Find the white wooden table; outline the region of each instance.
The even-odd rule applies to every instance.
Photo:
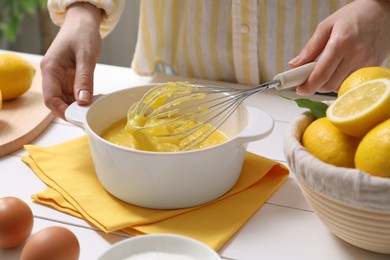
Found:
[[[306,202],[297,184],[294,174],[290,173],[289,177],[279,190],[270,198],[246,224],[219,252],[223,259],[237,259],[241,260],[258,259],[333,259],[390,259],[390,255],[383,255],[367,251],[353,246],[332,235],[319,219]],[[31,201],[30,196],[46,187],[21,160],[22,156],[28,154],[23,149],[14,153],[0,158],[0,197],[11,196],[17,197],[27,202],[33,211],[35,219],[33,233],[47,226],[59,225],[64,226],[74,232],[80,242],[81,250],[80,260],[94,260],[113,244],[126,238],[122,233],[107,234],[98,230],[87,222]],[[289,90],[278,92],[270,90],[250,97],[247,102],[262,109],[271,115],[275,121],[275,127],[271,135],[266,139],[251,143],[248,150],[285,164],[285,158],[283,152],[283,135],[290,121],[304,110],[296,106],[294,102],[281,98],[279,94],[293,97],[297,97],[293,91]],[[95,93],[107,93],[117,90],[154,81],[183,80],[183,78],[171,77],[160,75],[152,79],[138,77],[128,68],[97,64],[95,78]],[[31,143],[35,145],[49,146],[61,143],[75,138],[85,134],[82,130],[62,120],[55,119],[51,125],[37,138]],[[0,249],[0,259],[4,260],[19,259],[21,247],[13,249]],[[42,56],[19,53],[30,60],[39,61]],[[331,99],[331,97],[318,95],[310,98],[317,100]]]

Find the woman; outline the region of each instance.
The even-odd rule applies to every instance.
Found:
[[[141,4],[139,30],[136,49],[131,68],[141,75],[152,75],[157,69],[163,72],[192,77],[236,82],[251,85],[266,81],[289,66],[294,67],[319,59],[316,66],[307,82],[297,88],[297,94],[310,95],[316,92],[337,92],[342,81],[352,72],[358,68],[383,64],[390,50],[390,0],[357,0],[347,4],[341,0],[318,1],[300,0],[293,1],[251,0],[236,1],[232,0],[195,1],[171,0],[142,0]],[[75,100],[81,104],[89,104],[93,90],[93,72],[101,50],[101,39],[114,28],[120,17],[125,0],[93,0],[87,1],[65,0],[49,0],[48,5],[52,20],[62,28],[41,62],[45,103],[56,116],[63,118],[66,107]]]

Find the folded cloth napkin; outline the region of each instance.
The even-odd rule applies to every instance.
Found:
[[[132,235],[159,233],[171,233],[184,235],[199,240],[217,250],[232,236],[239,230],[242,226],[261,206],[285,180],[289,174],[287,168],[276,162],[248,152],[247,151],[241,175],[236,185],[222,197],[211,202],[200,206],[182,209],[168,210],[157,210],[144,208],[125,203],[111,195],[102,187],[95,173],[89,149],[87,138],[85,136],[65,143],[49,147],[41,147],[26,144],[25,148],[30,154],[21,159],[27,163],[39,178],[48,185],[47,189],[31,196],[34,201],[50,206],[58,210],[87,220],[99,228],[106,232],[121,230]]]

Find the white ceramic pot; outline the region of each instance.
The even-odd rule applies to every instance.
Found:
[[[65,113],[67,120],[73,124],[82,127],[87,134],[92,157],[97,176],[106,190],[116,197],[128,203],[144,207],[159,209],[169,209],[189,207],[209,202],[219,197],[231,189],[239,178],[248,142],[261,139],[269,135],[273,128],[273,120],[269,115],[258,109],[241,105],[225,124],[219,129],[231,139],[225,143],[204,149],[182,152],[149,152],[125,148],[106,141],[99,136],[105,129],[126,116],[130,105],[140,99],[146,91],[155,85],[149,85],[126,89],[95,98],[90,107],[80,106],[74,103],[69,106]]]

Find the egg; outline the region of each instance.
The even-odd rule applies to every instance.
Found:
[[[78,240],[76,236],[69,230],[65,228],[57,226],[53,226],[41,230],[33,235],[26,243],[22,251],[21,255],[20,260],[78,260],[80,252],[80,248]]]
[[[18,198],[12,197],[4,197],[0,199],[0,248],[11,248],[16,247],[23,243],[27,239],[31,233],[33,226],[34,219],[33,214],[29,206],[22,200]]]

